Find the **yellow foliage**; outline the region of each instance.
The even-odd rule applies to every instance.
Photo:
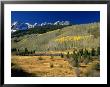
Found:
[[[91,35],[88,35],[84,36],[70,36],[62,37],[54,40],[57,42],[61,42],[60,43],[68,41],[74,41],[85,40],[91,37]]]
[[[22,42],[26,42],[27,40],[28,39],[23,39]]]

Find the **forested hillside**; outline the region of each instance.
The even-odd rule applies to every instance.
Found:
[[[15,32],[17,33],[12,34],[12,38],[11,42],[12,42],[11,46],[12,50],[14,48],[21,50],[27,48],[29,50],[35,50],[36,52],[39,51],[61,51],[70,50],[76,48],[94,48],[99,46],[100,44],[99,45],[100,35],[100,30],[99,30],[100,28],[99,23],[91,23],[87,24],[83,24],[67,26],[63,27],[55,28],[52,27],[51,29],[42,28],[40,32],[36,31],[39,29],[31,29],[30,31],[26,31],[26,29],[23,34],[23,31]],[[42,29],[44,30],[46,31],[42,31]]]

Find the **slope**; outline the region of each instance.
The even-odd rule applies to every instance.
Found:
[[[70,50],[76,48],[91,48],[95,47],[94,48],[99,46],[100,45],[99,41],[100,43],[100,28],[99,23],[90,23],[88,24],[84,24],[68,26],[61,29],[59,29],[51,31],[41,34],[27,34],[19,37],[15,37],[11,38],[11,48],[23,49],[26,48],[29,50],[43,51],[55,51],[66,50]]]

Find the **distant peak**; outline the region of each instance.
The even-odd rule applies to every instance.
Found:
[[[26,25],[28,29],[31,28],[35,28],[36,26],[40,26],[53,25],[70,25],[70,21],[58,21],[60,20],[53,22],[44,22],[39,24],[37,23],[32,24],[27,22],[26,23],[22,22],[19,22],[19,23],[16,21],[11,24],[14,26],[14,30],[19,29],[17,26],[20,26],[21,29],[23,25],[23,29],[25,25],[26,28]]]

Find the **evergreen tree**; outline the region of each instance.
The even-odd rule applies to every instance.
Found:
[[[73,66],[76,67],[80,66],[79,65],[79,58],[77,52],[76,54],[74,50],[72,56],[72,61],[71,61]]]
[[[69,51],[66,56],[67,58],[71,58],[70,57]]]
[[[19,48],[17,51],[19,52]]]
[[[88,51],[87,57],[86,55],[85,61],[84,61],[86,65],[90,62],[90,53]]]
[[[28,54],[28,50],[29,49],[25,48],[25,54]]]
[[[84,55],[83,54],[83,49],[80,49],[79,52],[80,56]]]
[[[88,54],[88,50],[86,48],[83,52],[84,58],[86,58]]]
[[[96,54],[96,52],[94,48],[92,48],[91,52],[91,56],[95,56]]]
[[[64,58],[64,56],[61,52],[61,58]]]
[[[80,49],[77,53],[78,59],[79,64],[81,61],[81,57],[83,53],[82,49],[81,51]]]
[[[34,49],[33,54],[35,54],[35,50]]]
[[[71,65],[77,69],[75,69],[76,73],[76,76],[79,77],[80,75],[80,69],[79,71],[80,62],[79,64],[80,56],[78,52],[77,53],[74,51],[73,51],[71,64],[73,64]]]

